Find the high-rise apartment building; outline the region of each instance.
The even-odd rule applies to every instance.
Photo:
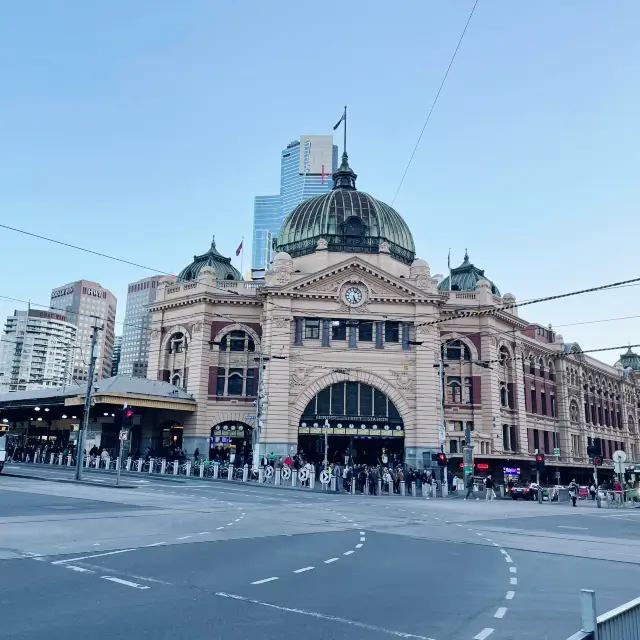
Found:
[[[118,374],[136,377],[146,377],[149,357],[150,333],[150,315],[148,309],[148,305],[155,301],[157,287],[161,279],[167,277],[158,275],[143,279],[128,285],[128,289],[120,359]]]
[[[102,328],[97,335],[98,355],[95,372],[96,378],[110,377],[111,373],[115,335],[115,322],[117,301],[114,295],[98,283],[85,280],[80,280],[52,290],[50,304],[51,308],[63,310],[68,321],[76,325],[77,331],[72,370],[73,381],[81,383],[87,381],[91,352],[91,338],[94,324]]]
[[[271,253],[272,239],[277,237],[282,223],[288,214],[299,204],[306,199],[329,192],[333,186],[332,175],[338,166],[338,147],[333,144],[333,137],[329,135],[302,135],[300,140],[291,142],[281,153],[281,168],[280,195],[257,196],[254,201],[254,213],[252,259],[252,268],[257,269],[265,269],[271,261]]]
[[[76,335],[76,325],[68,322],[64,313],[29,309],[25,311],[15,311],[12,316],[7,317],[0,352],[0,393],[61,386],[71,382],[71,373]]]
[[[121,335],[115,337],[114,342],[113,356],[112,363],[111,372],[111,376],[116,376],[119,372],[119,366],[121,357],[122,337]]]

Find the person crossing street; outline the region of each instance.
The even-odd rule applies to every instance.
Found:
[[[495,499],[494,484],[490,475],[485,481],[485,501],[492,501]]]

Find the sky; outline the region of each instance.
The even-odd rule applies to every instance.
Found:
[[[219,251],[231,257],[243,236],[248,269],[254,196],[279,192],[279,150],[303,134],[330,133],[345,104],[349,106],[349,156],[361,189],[391,204],[474,0],[401,0],[392,6],[384,0],[352,0],[329,4],[283,0],[181,0],[39,0],[37,4],[17,1],[0,2],[0,223],[127,259],[161,272],[176,273],[207,248],[214,233]],[[640,228],[639,38],[640,4],[637,0],[537,0],[533,2],[480,1],[394,206],[412,229],[418,255],[429,262],[433,274],[446,272],[448,250],[456,267],[468,248],[470,258],[502,290],[524,300],[640,277],[637,246]],[[4,273],[0,295],[47,305],[51,288],[82,278],[98,282],[118,296],[118,321],[123,321],[127,284],[153,272],[0,229]],[[553,327],[585,349],[640,343],[640,298],[636,285],[522,308],[522,317]],[[26,305],[0,298],[0,317]],[[618,351],[597,355],[612,364]],[[639,317],[607,322],[592,321],[630,316]]]

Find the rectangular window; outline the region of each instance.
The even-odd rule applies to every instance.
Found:
[[[385,394],[377,389],[374,388],[374,416],[379,417],[387,417],[387,398]]]
[[[556,415],[555,397],[552,393],[550,396],[550,415],[553,417],[557,416]]]
[[[513,383],[507,383],[507,396],[508,408],[513,409],[515,408],[514,395],[514,387]]]
[[[346,340],[346,322],[343,320],[333,320],[332,323],[332,340]]]
[[[447,376],[446,383],[446,399],[447,403],[459,404],[461,401],[461,392],[460,377],[456,376]]]
[[[510,435],[509,426],[505,424],[502,425],[503,439],[503,447],[504,451],[510,451]]]
[[[365,385],[360,385],[360,415],[365,416],[373,416],[373,387]]]
[[[227,388],[227,395],[243,395],[243,370],[238,368],[233,368],[229,370],[229,374]]]
[[[385,342],[395,343],[399,342],[399,322],[384,322]]]
[[[332,384],[331,401],[331,415],[345,415],[345,383],[342,382]]]
[[[359,415],[358,404],[358,391],[359,383],[350,381],[346,382],[346,415],[354,416]]]
[[[511,451],[515,452],[518,450],[517,437],[517,431],[515,426],[510,426],[510,441]]]
[[[248,369],[246,379],[246,396],[252,396],[256,395],[254,389],[254,369]]]
[[[317,414],[322,415],[330,415],[330,405],[331,387],[326,388],[321,390],[317,395]]]
[[[373,322],[369,321],[360,321],[358,328],[358,335],[359,341],[365,342],[371,342],[373,339]]]
[[[536,428],[533,431],[533,441],[534,451],[536,451],[536,449],[539,453],[541,451],[540,447],[539,432]]]
[[[531,401],[531,413],[537,413],[537,402],[536,391],[535,389],[531,389],[530,393]]]
[[[224,395],[225,377],[225,368],[218,368],[217,376],[216,392],[216,396],[220,396]]]
[[[320,320],[313,319],[305,319],[305,331],[304,333],[305,339],[320,339]]]
[[[464,403],[469,404],[473,404],[473,396],[472,392],[473,386],[473,382],[472,377],[464,377]]]
[[[541,414],[543,415],[547,415],[547,409],[546,394],[543,390],[540,395],[541,399]]]
[[[449,449],[450,453],[458,453],[458,444],[457,440],[450,440],[449,443]]]

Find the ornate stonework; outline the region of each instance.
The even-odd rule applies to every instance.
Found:
[[[322,238],[320,238],[317,243],[316,251],[328,250],[328,243],[326,239]]]

